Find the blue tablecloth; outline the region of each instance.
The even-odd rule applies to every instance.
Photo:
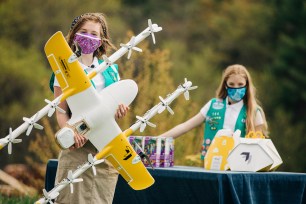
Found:
[[[155,179],[155,184],[146,190],[136,191],[130,188],[128,184],[120,176],[117,185],[113,203],[118,204],[127,203],[156,204],[189,203],[187,204],[210,203],[229,204],[233,203],[238,204],[268,204],[272,203],[291,204],[306,204],[306,173],[270,172],[254,172],[209,171],[202,168],[192,167],[175,166],[171,168],[159,168],[154,170],[148,169]],[[54,181],[57,164],[57,160],[49,160],[47,167],[45,188],[49,191],[53,188]]]

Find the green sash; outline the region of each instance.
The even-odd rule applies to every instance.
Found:
[[[218,130],[223,129],[224,120],[226,107],[226,99],[218,99],[214,98],[211,100],[211,104],[206,116],[204,130],[204,142],[203,140],[201,159],[203,160],[208,149]],[[246,131],[246,107],[244,104],[240,111],[235,125],[235,129],[234,131],[238,129],[241,130],[241,137],[245,137]]]

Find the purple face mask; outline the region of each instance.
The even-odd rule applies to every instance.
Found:
[[[100,46],[101,40],[101,39],[93,35],[85,33],[84,34],[78,33],[76,33],[75,36],[74,41],[77,42],[81,49],[81,52],[84,54],[88,54],[92,53]]]

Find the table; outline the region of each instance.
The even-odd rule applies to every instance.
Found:
[[[210,203],[229,204],[233,203],[238,204],[270,204],[274,203],[293,204],[306,203],[306,173],[274,172],[240,172],[203,170],[203,168],[195,167],[176,166],[169,168],[158,168],[154,170],[148,169],[155,179],[155,184],[149,188],[144,190],[138,191],[132,190],[120,175],[119,177],[113,203],[118,204],[127,203],[156,204],[189,203],[187,204]],[[50,191],[53,187],[57,164],[57,160],[50,160],[47,165],[45,188]]]

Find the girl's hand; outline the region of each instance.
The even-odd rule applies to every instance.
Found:
[[[72,150],[73,150],[73,149],[82,147],[87,141],[88,139],[82,135],[77,133],[76,132],[74,136],[75,144],[68,149]]]
[[[120,104],[118,107],[117,111],[115,115],[115,118],[118,119],[123,118],[127,113],[130,108],[129,107],[124,105],[125,104]]]

